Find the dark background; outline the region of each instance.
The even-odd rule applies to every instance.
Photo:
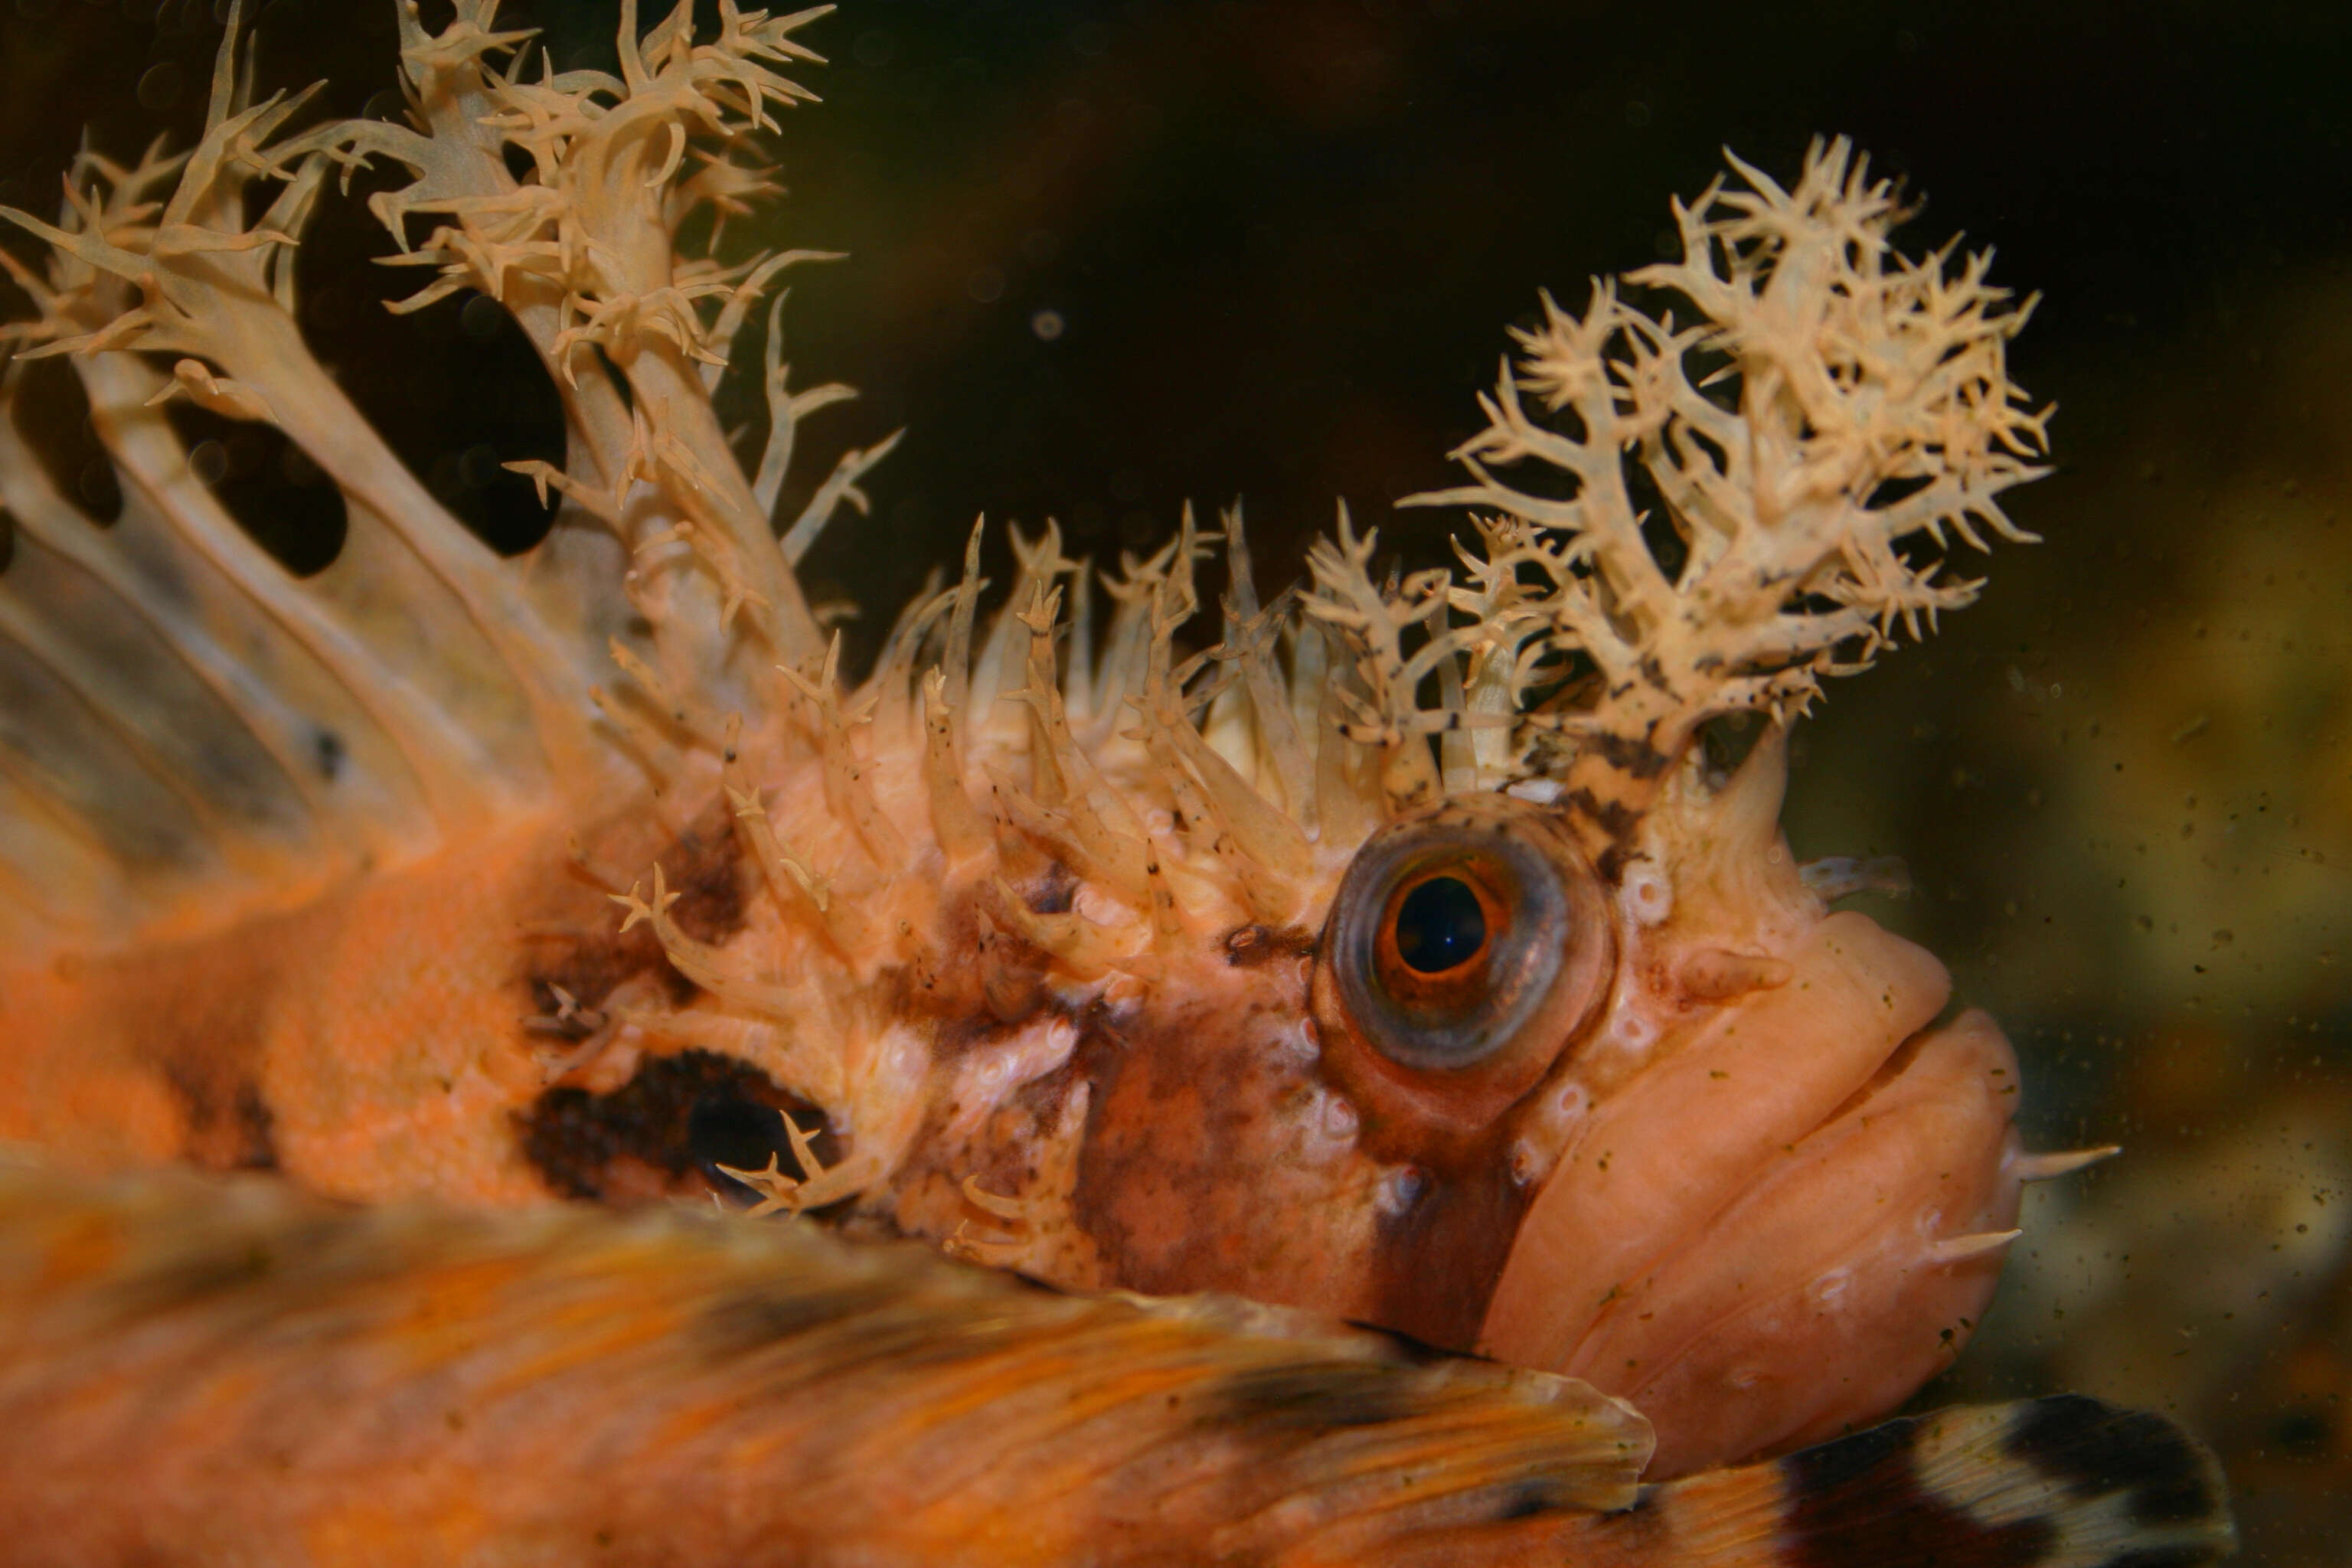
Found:
[[[2256,1562],[2339,1563],[2352,1510],[2352,999],[2336,960],[2352,900],[2352,429],[2343,375],[2352,357],[2352,7],[2323,4],[1612,5],[1464,0],[866,0],[803,34],[830,58],[772,152],[790,193],[759,239],[852,251],[851,261],[798,274],[787,326],[797,375],[864,389],[832,433],[861,443],[905,423],[908,440],[872,481],[877,518],[824,541],[806,564],[816,595],[858,601],[870,634],[981,513],[1034,525],[1050,515],[1100,561],[1163,538],[1182,502],[1246,500],[1268,581],[1286,580],[1337,498],[1386,527],[1391,498],[1442,483],[1513,321],[1531,321],[1540,287],[1580,305],[1588,278],[1652,260],[1671,232],[1667,203],[1712,179],[1725,146],[1785,179],[1814,136],[1845,132],[1926,203],[1907,243],[1998,244],[1996,279],[2044,298],[2013,359],[2018,380],[2059,405],[2056,477],[2017,494],[2014,513],[2047,542],[1958,564],[1991,585],[1937,641],[1840,689],[1800,737],[1790,819],[1800,852],[1903,855],[1917,892],[1871,909],[1948,957],[1967,998],[1995,1007],[2025,1053],[2033,1142],[2126,1142],[2130,1157],[2038,1197],[2005,1299],[1944,1399],[2076,1386],[2175,1410],[2226,1449]],[[373,306],[414,282],[362,265],[384,242],[341,207],[305,240],[305,330],[397,447],[458,511],[511,547],[540,521],[499,460],[554,453],[554,406],[530,355],[494,318],[454,301],[401,321]],[[208,0],[0,0],[0,200],[47,213],[78,138],[127,158],[160,132],[190,138],[225,7]],[[327,79],[334,113],[383,108],[395,44],[391,0],[276,0],[260,9],[266,86]],[[237,510],[301,566],[332,552],[297,474],[230,443]],[[501,17],[540,26],[562,66],[607,62],[616,5],[541,0]],[[72,473],[89,463],[62,389],[50,441]],[[1421,514],[1407,548],[1433,551],[1443,527]]]
[[[789,332],[802,374],[860,385],[859,429],[912,426],[880,488],[884,525],[953,533],[977,511],[1033,521],[1050,515],[1100,553],[1158,539],[1181,502],[1244,499],[1271,542],[1328,525],[1335,495],[1378,521],[1390,498],[1444,479],[1443,452],[1474,426],[1471,393],[1491,376],[1506,321],[1531,320],[1539,287],[1578,303],[1590,276],[1641,265],[1665,243],[1669,196],[1700,190],[1729,148],[1786,178],[1813,136],[1844,132],[1927,202],[1912,242],[1999,243],[2000,277],[2046,297],[2017,359],[2026,384],[2065,400],[2069,376],[2153,335],[2221,331],[2267,274],[2346,250],[2352,9],[2332,6],[2053,4],[1682,5],[1664,26],[1624,5],[1409,0],[1073,3],[1036,0],[866,0],[808,31],[833,63],[804,73],[825,102],[796,111],[774,153],[790,192],[765,237],[853,253],[830,272],[800,274]],[[220,0],[0,0],[0,200],[53,209],[58,169],[89,126],[98,149],[127,158],[160,131],[184,140],[199,120]],[[383,109],[394,45],[392,0],[275,0],[259,6],[266,86],[325,80],[328,110]],[[410,366],[378,397],[419,468],[484,438],[488,401],[454,303],[415,323],[414,336],[446,352],[370,356]],[[313,336],[385,328],[359,300],[413,282],[327,262],[382,238],[331,213],[305,273],[331,295]],[[608,62],[614,3],[509,3],[501,22],[540,27],[561,65]],[[887,602],[908,591],[928,551],[877,562],[850,536],[814,564]],[[2054,503],[2048,488],[2021,503],[2030,520]],[[1041,310],[1064,323],[1051,342],[1033,330]]]

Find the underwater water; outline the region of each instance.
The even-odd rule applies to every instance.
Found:
[[[1061,521],[1073,556],[1155,545],[1184,504],[1246,503],[1264,580],[1285,582],[1338,499],[1417,559],[1434,558],[1443,525],[1389,502],[1444,482],[1513,321],[1533,321],[1538,288],[1578,304],[1590,277],[1649,262],[1671,237],[1668,197],[1696,195],[1729,149],[1785,178],[1814,136],[1844,133],[1926,201],[1907,241],[1997,246],[1996,279],[2043,298],[2011,361],[2019,382],[2056,405],[2053,475],[2013,497],[2013,515],[2044,542],[1956,563],[1988,582],[1981,602],[1850,681],[1799,731],[1788,820],[1800,854],[1900,857],[1912,891],[1861,903],[1952,965],[1961,996],[1999,1015],[2023,1057],[2030,1145],[2123,1144],[2119,1159],[2034,1193],[2003,1290],[1980,1337],[1922,1404],[2073,1388],[2176,1415],[2223,1454],[2250,1563],[2343,1563],[2352,1501],[2352,453],[2351,13],[2327,5],[1684,6],[1661,24],[1622,6],[1438,0],[866,1],[812,35],[829,58],[779,141],[781,237],[852,256],[799,279],[787,321],[795,367],[859,385],[858,438],[910,429],[871,488],[875,517],[824,539],[804,569],[815,598],[861,606],[865,647],[984,510],[992,521]],[[304,256],[304,328],[427,484],[496,540],[526,543],[544,514],[498,463],[560,449],[558,414],[526,347],[457,300],[396,321],[373,306],[414,282],[363,268],[381,239],[349,212],[322,220]],[[130,158],[157,132],[192,133],[225,7],[210,0],[12,0],[0,19],[0,201],[45,211],[85,123],[100,151]],[[391,84],[392,6],[369,0],[278,0],[259,8],[265,83],[328,79],[327,109],[361,113]],[[318,488],[278,450],[223,428],[215,454],[224,498],[301,565]],[[505,7],[569,65],[594,60],[617,5],[548,0]],[[46,443],[94,504],[106,485],[64,400]]]

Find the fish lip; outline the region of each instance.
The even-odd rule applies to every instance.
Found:
[[[1836,911],[1811,921],[1777,952],[1792,966],[1790,981],[1667,1024],[1673,1036],[1654,1043],[1638,1069],[1596,1098],[1555,1167],[1534,1194],[1490,1297],[1478,1348],[1520,1364],[1567,1370],[1611,1298],[1609,1292],[1638,1282],[1675,1248],[1687,1247],[1800,1143],[1813,1138],[1874,1083],[1893,1084],[1937,1030],[1951,992],[1948,973],[1930,953],[1853,911]]]
[[[1694,1224],[1628,1299],[1597,1319],[1558,1369],[1631,1398],[1658,1424],[1661,1445],[1654,1479],[1803,1445],[1884,1416],[1958,1355],[1996,1286],[2019,1206],[2014,1050],[1989,1014],[1965,1008],[1909,1033],[1870,1083],[1791,1149],[1797,1156],[1734,1203]],[[1827,1364],[1843,1369],[1834,1381],[1800,1372]]]

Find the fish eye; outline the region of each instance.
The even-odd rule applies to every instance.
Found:
[[[1615,943],[1597,878],[1573,841],[1547,809],[1501,795],[1467,795],[1381,828],[1359,850],[1336,895],[1318,959],[1318,1013],[1391,1079],[1402,1074],[1442,1086],[1475,1079],[1476,1100],[1491,1102],[1497,1089],[1529,1087],[1573,1037],[1601,993]]]

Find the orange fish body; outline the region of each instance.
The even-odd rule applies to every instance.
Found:
[[[1900,214],[1843,142],[1816,147],[1790,189],[1750,169],[1677,213],[1685,256],[1631,279],[1689,300],[1681,328],[1598,287],[1581,316],[1547,301],[1459,457],[1471,482],[1414,502],[1481,508],[1451,570],[1384,574],[1344,518],[1300,590],[1260,601],[1238,512],[1107,577],[1017,533],[1010,592],[984,616],[977,533],[958,582],[908,606],[865,679],[847,680],[792,570],[896,437],[841,456],[796,520],[775,515],[802,421],[847,391],[790,386],[768,310],[761,461],[739,465],[709,397],[792,251],[729,262],[680,251],[679,226],[763,190],[737,153],[798,99],[799,17],[734,12],[700,40],[685,5],[640,39],[626,6],[619,74],[509,72],[488,0],[435,34],[403,9],[407,119],[289,129],[300,100],[254,100],[231,26],[198,148],[126,170],[87,157],[58,225],[8,213],[52,247],[21,355],[70,354],[126,500],[103,531],[47,483],[0,419],[0,493],[19,521],[0,593],[13,742],[0,748],[0,862],[15,955],[0,978],[0,1132],[86,1172],[174,1163],[274,1171],[333,1199],[492,1206],[711,1196],[803,1218],[785,1241],[560,1218],[336,1217],[267,1196],[240,1242],[205,1230],[187,1189],[23,1184],[0,1238],[24,1284],[0,1358],[27,1455],[152,1450],[161,1498],[237,1497],[208,1540],[304,1538],[321,1561],[575,1550],[594,1455],[635,1478],[608,1528],[650,1560],[910,1561],[973,1541],[1002,1560],[1641,1559],[1819,1500],[1769,1468],[1636,1495],[1652,1482],[1834,1437],[1892,1409],[1958,1352],[1991,1291],[2025,1182],[2070,1163],[2017,1149],[2014,1057],[1929,954],[1830,903],[1780,837],[1785,721],[1833,674],[1974,594],[1904,551],[2017,532],[1998,505],[2042,446],[2002,356],[2021,319],[1972,261],[1906,260],[1883,240]],[[439,296],[471,289],[502,305],[540,351],[567,413],[567,461],[520,465],[563,504],[546,543],[501,562],[436,506],[335,388],[292,327],[290,247],[336,167],[374,162],[415,175],[372,204]],[[798,1236],[822,1224],[864,1244],[907,1237],[1073,1291],[1243,1297],[1526,1369],[1496,1372],[1325,1331],[1401,1381],[1399,1448],[1352,1470],[1347,1383],[1307,1376],[1299,1410],[1222,1405],[1205,1437],[1179,1384],[1269,1352],[1247,1312],[1040,1296]],[[284,431],[344,499],[352,538],[333,566],[297,581],[241,538],[156,407],[172,397]],[[698,1258],[824,1296],[828,1337],[754,1410],[711,1381],[757,1347],[695,1352]],[[1903,1504],[2052,1482],[2005,1447],[2014,1412],[1906,1430],[1946,1457]],[[0,1504],[98,1561],[135,1558],[149,1538],[68,1531],[98,1471],[60,1458]],[[2210,1551],[2218,1494],[2146,1532],[2103,1523],[1998,1561],[2089,1563],[2134,1542]],[[1036,1369],[1179,1390],[1060,1426],[1013,1385]],[[288,1391],[331,1373],[387,1413],[334,1438],[290,1413]],[[1923,1465],[1909,1436],[1813,1463],[1822,1495]],[[2107,1507],[2153,1450],[2194,1452],[2160,1426],[2049,1515]],[[541,1444],[562,1481],[490,1497],[477,1466]],[[1015,1429],[968,1499],[925,1467]],[[1534,1407],[1613,1435],[1601,1460],[1567,1427],[1478,1446]],[[219,1246],[156,1285],[139,1270],[191,1224]],[[1682,538],[1669,566],[1626,489],[1637,468]],[[1141,1355],[1146,1325],[1192,1321],[1181,1377]],[[928,1344],[1011,1332],[961,1383]],[[899,1422],[833,1441],[843,1411],[887,1394]],[[655,1517],[672,1486],[719,1510],[681,1535]],[[675,1255],[682,1296],[649,1296],[647,1258]],[[1721,760],[1734,716],[1759,714],[1744,759]],[[1213,617],[1200,569],[1213,538],[1226,558]],[[789,1496],[829,1497],[824,1542]]]

